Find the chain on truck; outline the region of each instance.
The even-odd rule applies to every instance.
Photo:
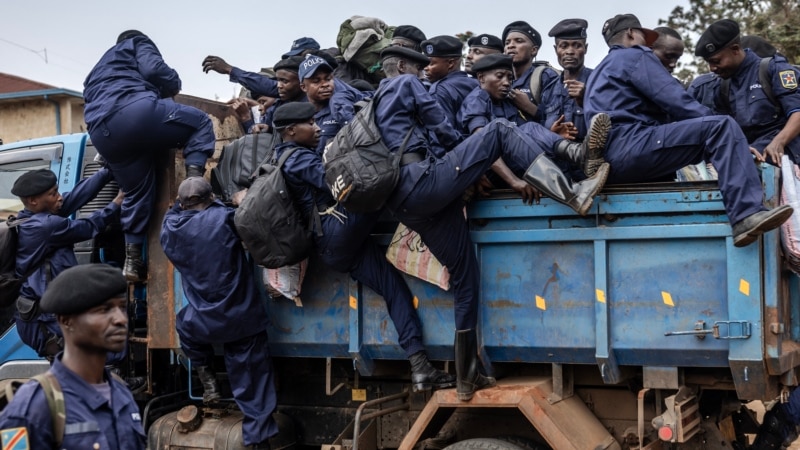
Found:
[[[498,377],[498,386],[478,391],[468,403],[457,399],[455,389],[412,394],[409,368],[381,296],[312,260],[302,290],[302,308],[285,299],[263,298],[270,316],[269,349],[275,360],[280,434],[271,441],[272,447],[369,450],[378,448],[527,449],[730,449],[733,442],[744,444],[759,426],[749,401],[771,402],[796,385],[800,354],[800,303],[789,301],[799,295],[800,279],[785,267],[778,232],[767,233],[758,244],[736,249],[716,183],[707,181],[606,187],[586,218],[549,199],[530,207],[504,191],[468,205],[470,228],[481,268],[479,351],[487,370]],[[160,250],[157,227],[151,227],[147,244],[149,280],[130,286],[130,351],[123,375],[147,377],[146,389],[136,394],[148,434],[149,448],[240,449],[242,415],[231,399],[228,407],[202,407],[202,386],[193,378],[179,349],[174,316],[184,303],[179,275]],[[22,209],[9,189],[21,172],[50,167],[57,175],[63,192],[100,168],[93,160],[96,151],[83,133],[0,145],[0,196],[5,214]],[[430,357],[452,372],[453,303],[451,293],[409,276]],[[46,371],[47,364],[21,343],[12,325],[0,337],[0,385]],[[111,227],[95,239],[74,246],[79,262],[122,263],[124,242],[119,228]],[[240,135],[239,125],[224,104],[180,95],[181,101],[205,110],[213,119],[220,146]],[[158,225],[176,193],[183,162],[165,153],[153,223]],[[762,175],[767,204],[774,207],[779,195],[778,172],[764,165]],[[117,192],[111,185],[76,214],[80,217],[106,205]],[[389,220],[379,226],[373,238],[386,246],[396,225]]]

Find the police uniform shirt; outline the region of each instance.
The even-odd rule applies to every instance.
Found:
[[[16,259],[16,274],[21,277],[34,267],[39,266],[28,278],[23,285],[19,295],[36,300],[40,299],[45,290],[48,278],[53,279],[64,270],[78,264],[73,249],[74,244],[93,238],[111,222],[113,216],[119,211],[120,207],[112,202],[100,210],[94,212],[87,217],[73,220],[68,217],[92,199],[113,178],[111,173],[107,168],[102,168],[92,176],[78,183],[72,191],[64,194],[62,206],[57,215],[44,212],[34,214],[26,209],[18,213],[18,219],[29,219],[18,226],[18,245]],[[44,261],[49,256],[50,274],[46,273]]]
[[[334,78],[334,91],[327,105],[317,111],[314,117],[316,123],[320,130],[320,140],[316,150],[321,155],[329,139],[333,138],[344,125],[352,119],[355,114],[354,104],[362,99],[366,98],[366,94],[350,86],[346,83],[338,79]]]
[[[146,439],[138,406],[128,388],[105,371],[105,378],[110,386],[111,402],[94,387],[63,365],[60,354],[55,360],[50,370],[56,377],[63,391],[66,410],[66,425],[62,449],[144,450]],[[54,447],[53,427],[50,410],[43,390],[37,382],[29,382],[19,388],[12,401],[0,415],[0,435],[2,439],[2,448],[14,448],[46,449]],[[17,439],[17,446],[9,446],[12,439]],[[21,445],[26,440],[27,447]]]
[[[583,107],[579,105],[575,99],[569,96],[568,91],[565,86],[562,73],[560,76],[552,80],[550,85],[543,91],[541,108],[545,109],[544,110],[545,119],[544,124],[545,128],[550,129],[560,116],[564,114],[564,121],[573,123],[578,129],[578,134],[575,139],[581,142],[587,133],[587,125],[584,116]],[[583,67],[578,75],[578,81],[586,84],[593,69]]]
[[[479,87],[479,83],[476,79],[469,77],[464,71],[455,71],[448,74],[443,78],[433,83],[429,90],[430,94],[437,100],[444,111],[449,122],[454,126],[458,127],[457,115],[461,107],[464,98],[477,87]]]
[[[530,88],[531,77],[537,65],[533,64],[523,75],[512,83],[512,89],[516,89],[519,90],[527,95],[530,101],[535,103]],[[540,88],[543,94],[546,87],[554,80],[558,78],[559,74],[554,70],[550,68],[546,68],[541,74],[541,84]],[[534,118],[534,120],[543,124],[545,117],[541,107]]]
[[[502,118],[519,125],[526,123],[527,119],[510,100],[503,99],[498,102],[494,102],[488,92],[478,87],[471,92],[464,100],[461,108],[458,113],[457,119],[457,123],[465,134],[472,134],[475,129],[484,127],[493,120],[498,118]]]
[[[289,102],[278,99],[275,103],[268,108],[261,117],[261,123],[268,124],[271,128],[272,125],[274,114],[278,107]],[[294,101],[301,102],[308,102],[307,98],[304,93],[301,98]]]
[[[123,107],[143,98],[154,98],[169,97],[179,92],[181,88],[181,81],[176,71],[166,65],[156,45],[147,36],[137,36],[122,41],[107,51],[85,79],[83,93],[85,101],[84,118],[90,132],[105,119]]]
[[[229,81],[240,84],[249,90],[254,98],[262,96],[277,98],[279,97],[278,86],[278,82],[260,73],[250,72],[242,70],[234,66],[229,75]]]
[[[719,79],[715,73],[706,73],[700,75],[693,80],[687,89],[687,93],[700,103],[702,105],[707,107],[712,110],[716,114],[720,114],[717,110]]]
[[[161,244],[166,255],[181,274],[182,287],[188,304],[178,314],[178,329],[183,334],[192,336],[201,341],[222,343],[235,341],[255,334],[266,329],[268,321],[265,307],[258,291],[252,265],[248,260],[234,226],[234,210],[215,200],[209,207],[203,210],[182,209],[178,203],[166,213],[161,233]]]
[[[616,45],[610,49],[608,54],[594,70],[590,76],[586,88],[587,94],[584,99],[584,112],[586,120],[601,112],[608,113],[613,123],[656,125],[667,123],[671,119],[677,121],[711,115],[711,111],[694,100],[684,89],[677,80],[670,75],[650,49],[642,46],[624,47]]]

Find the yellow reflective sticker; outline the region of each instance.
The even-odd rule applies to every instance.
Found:
[[[739,290],[740,292],[746,296],[750,296],[750,283],[743,279],[740,279]]]
[[[350,296],[349,299],[349,304],[352,310],[353,309],[357,309],[357,300],[354,296]]]
[[[544,298],[540,296],[536,295],[538,296],[535,296],[536,306],[537,308],[542,310],[546,310],[546,303]]]
[[[674,304],[671,296],[668,292],[662,291],[662,298],[665,305],[672,307],[674,307]]]
[[[602,303],[606,303],[605,292],[599,289],[596,289],[596,298],[598,302]]]
[[[352,401],[366,401],[367,399],[367,394],[365,389],[352,389]]]
[[[779,75],[781,82],[782,87],[786,89],[795,89],[798,85],[796,76],[793,70],[779,71]]]
[[[414,309],[418,309],[419,304],[419,300],[417,296],[414,296],[413,299],[413,305]]]

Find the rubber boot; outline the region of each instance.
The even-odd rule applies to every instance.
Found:
[[[480,372],[480,364],[477,353],[477,335],[474,329],[468,330],[457,330],[455,337],[455,362],[457,382],[457,396],[459,400],[468,401],[472,398],[475,391],[496,385],[495,378],[482,375]]]
[[[206,404],[211,403],[220,399],[219,389],[218,388],[216,379],[216,375],[212,369],[208,366],[195,365],[194,368],[203,386],[203,403]]]
[[[129,282],[143,282],[146,278],[146,266],[142,258],[142,245],[140,244],[127,243],[125,248],[126,256],[124,264],[123,274]]]
[[[797,438],[796,427],[790,423],[790,421],[785,412],[782,404],[776,404],[773,408],[766,412],[762,421],[750,450],[765,450],[782,449],[786,448]]]
[[[205,173],[205,168],[201,166],[195,165],[185,165],[186,173],[186,178],[195,177],[203,177]]]
[[[437,369],[431,365],[424,351],[419,351],[409,357],[412,368],[412,388],[413,392],[429,391],[433,389],[441,389],[454,387],[456,384],[456,379],[453,375]]]
[[[534,161],[524,174],[524,179],[533,186],[553,199],[569,206],[582,216],[586,215],[592,205],[594,196],[601,190],[608,176],[610,168],[608,163],[602,163],[593,176],[575,184],[545,155],[541,154]]]

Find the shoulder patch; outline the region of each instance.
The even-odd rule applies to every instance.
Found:
[[[0,441],[2,450],[29,450],[29,445],[27,428],[23,427],[17,427],[19,428],[4,429],[0,431]]]
[[[782,87],[786,89],[795,89],[798,85],[796,76],[794,70],[786,70],[779,72],[779,75],[781,82]]]

